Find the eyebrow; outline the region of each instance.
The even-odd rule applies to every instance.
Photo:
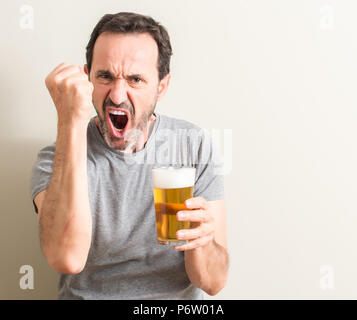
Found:
[[[112,77],[114,77],[114,75],[108,70],[97,70],[95,76],[96,74],[96,77],[103,75],[108,75]]]
[[[104,75],[110,76],[111,78],[115,78],[114,74],[110,71],[106,69],[101,69],[97,71],[96,70],[96,74],[95,72],[96,77]],[[141,74],[137,73],[133,73],[126,76],[129,78],[133,78],[137,77],[141,79],[145,80],[145,76]]]

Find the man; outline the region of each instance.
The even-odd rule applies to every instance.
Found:
[[[184,203],[188,210],[177,213],[177,219],[191,222],[192,228],[178,231],[181,240],[187,240],[186,244],[173,247],[158,244],[156,239],[155,218],[151,174],[152,165],[159,162],[160,133],[193,131],[200,128],[188,122],[160,115],[154,112],[156,104],[165,94],[170,81],[169,64],[172,53],[169,37],[165,28],[149,17],[132,13],[105,14],[94,29],[86,49],[87,64],[82,67],[61,63],[46,77],[46,85],[56,107],[58,116],[58,129],[56,143],[40,151],[31,178],[31,192],[39,219],[41,248],[50,266],[60,273],[59,299],[202,299],[202,290],[211,295],[218,293],[226,283],[228,268],[228,256],[226,246],[225,212],[223,196],[223,180],[214,163],[201,160],[214,152],[205,135],[198,135],[199,147],[187,149],[187,145],[193,146],[187,135],[180,140],[163,138],[160,142],[174,141],[175,148],[173,158],[161,157],[161,163],[196,166],[195,196]],[[91,119],[92,103],[98,115]]]

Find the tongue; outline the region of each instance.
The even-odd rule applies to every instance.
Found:
[[[118,115],[110,114],[110,118],[113,124],[116,129],[120,130],[124,129],[126,125],[128,120],[127,115]]]

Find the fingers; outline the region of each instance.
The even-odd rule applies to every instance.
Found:
[[[46,84],[47,86],[52,84],[53,83],[59,84],[64,79],[77,74],[83,75],[84,77],[88,77],[85,73],[83,68],[82,66],[70,65],[66,63],[62,63],[56,67],[46,78]]]
[[[84,79],[88,79],[88,76],[84,73],[83,68],[81,70],[81,67],[72,65],[68,65],[60,69],[55,73],[53,74],[53,78],[57,84],[58,83],[59,83],[65,79],[71,77],[79,75]]]
[[[182,221],[202,222],[208,222],[212,220],[212,218],[205,210],[199,209],[197,210],[185,211],[181,211],[177,212],[176,216],[177,220]]]
[[[214,229],[213,224],[207,224],[200,224],[198,227],[190,229],[182,229],[176,232],[176,235],[177,239],[182,240],[190,240],[209,235],[209,234],[214,233]]]
[[[190,250],[193,249],[204,246],[210,242],[213,241],[213,234],[210,234],[203,237],[198,238],[190,241],[186,244],[179,246],[174,246],[174,249],[178,251]]]
[[[189,229],[182,229],[177,232],[177,238],[186,240],[193,239],[199,237],[204,236],[214,231],[214,226],[213,219],[212,215],[210,215],[208,210],[198,209],[197,210],[181,211],[177,212],[176,217],[178,221],[189,221],[198,225],[198,227]]]
[[[78,66],[68,66],[63,65],[62,67],[57,70],[55,74],[50,74],[46,79],[45,83],[51,94],[51,95],[59,90],[61,92],[66,91],[70,88],[75,84],[79,85],[81,84],[85,84],[89,86],[93,85],[89,82],[88,77]]]
[[[198,247],[203,246],[210,242],[214,239],[214,221],[213,217],[210,213],[209,207],[209,203],[205,199],[201,197],[193,197],[193,198],[186,200],[185,204],[187,208],[193,210],[185,210],[177,212],[176,218],[180,221],[191,221],[191,229],[184,229],[177,231],[176,235],[177,239],[182,240],[186,240],[190,241],[186,244],[181,246],[176,246],[175,249],[180,251],[194,249]]]
[[[206,209],[204,210],[208,209],[208,203],[204,198],[200,197],[194,197],[185,201],[185,204],[188,209],[199,209],[197,208]]]
[[[87,76],[84,74],[74,74],[71,76],[66,78],[65,79],[59,83],[65,88],[67,88],[74,84],[85,84],[89,83]]]
[[[64,62],[60,64],[50,73],[54,74],[60,72],[60,70],[64,69],[65,67],[69,66],[69,64]]]

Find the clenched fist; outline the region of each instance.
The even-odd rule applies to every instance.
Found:
[[[68,123],[72,124],[77,121],[84,122],[89,122],[91,117],[93,84],[88,79],[88,77],[81,66],[70,65],[66,63],[62,63],[55,68],[46,78],[45,82],[57,110],[59,123]]]

